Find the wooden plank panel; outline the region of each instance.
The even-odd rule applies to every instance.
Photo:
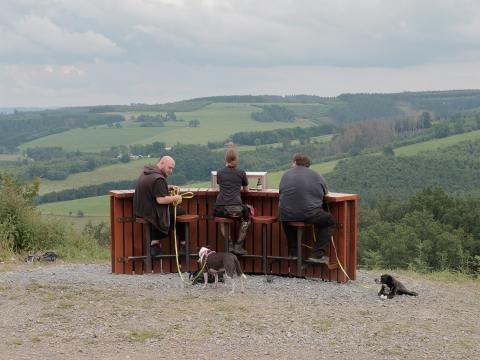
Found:
[[[124,198],[114,198],[114,226],[115,240],[114,238],[115,245],[114,247],[115,251],[114,255],[115,267],[115,274],[124,274],[125,268],[123,262],[119,262],[118,259],[124,257],[124,243],[123,224],[118,220],[124,216],[123,211],[123,206]]]
[[[303,242],[304,246],[302,246],[302,252],[303,260],[309,259],[307,258],[311,256],[313,250],[314,244],[314,237],[313,235],[314,227],[313,225],[305,228],[305,233]],[[304,275],[307,277],[313,277],[314,275],[314,269],[319,265],[309,264],[308,265],[304,271]]]
[[[115,238],[115,223],[114,218],[115,220],[114,207],[114,198],[113,194],[110,194],[109,198],[110,202],[110,236],[111,258],[111,269],[112,273],[115,273],[115,243],[116,245]]]
[[[328,201],[327,204],[327,208],[326,210],[331,213],[334,217],[338,225],[338,215],[337,210],[336,203],[335,203]],[[327,266],[322,265],[321,268],[321,273],[320,277],[324,280],[329,281],[331,281],[330,274],[330,272]],[[326,249],[325,254],[325,255],[330,256],[331,261],[333,261],[333,258],[331,256],[331,239],[330,242]],[[333,237],[334,241],[338,231],[338,226],[334,232]]]
[[[138,223],[133,223],[133,256],[141,256],[146,254],[146,248],[144,253],[143,244],[143,228],[142,224]],[[143,274],[145,270],[143,261],[134,261],[134,268],[135,274]]]
[[[280,248],[281,238],[283,231],[282,227],[280,222],[276,222],[278,223],[272,224],[272,235],[270,243],[267,242],[267,254],[273,256],[280,256]],[[269,269],[274,274],[280,274],[280,263],[276,260]],[[278,217],[278,199],[277,201],[272,202],[272,206],[271,215]]]
[[[349,221],[350,229],[350,245],[348,250],[349,252],[349,262],[348,266],[349,270],[348,273],[351,280],[356,280],[357,255],[357,250],[358,228],[358,200],[353,200],[349,202],[350,212],[350,217]]]
[[[133,255],[133,221],[127,221],[123,223],[124,239],[124,256],[127,258]],[[123,202],[123,212],[125,217],[131,218],[133,215],[133,198],[125,198]],[[133,265],[131,261],[126,261],[124,268],[125,274],[132,274],[133,270]]]
[[[346,257],[347,247],[346,247],[348,223],[347,220],[347,209],[346,202],[341,202],[339,205],[339,216],[341,220],[342,224],[340,231],[340,235],[336,244],[337,253],[339,262],[345,270],[347,266]],[[337,270],[337,281],[343,283],[347,280],[345,275],[340,266]]]

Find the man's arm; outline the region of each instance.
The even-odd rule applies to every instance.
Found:
[[[156,197],[156,202],[159,204],[163,205],[170,204],[178,202],[181,202],[182,198],[182,196],[180,195],[174,195],[172,196],[168,195],[166,196],[162,196]]]

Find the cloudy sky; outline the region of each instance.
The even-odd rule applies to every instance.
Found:
[[[93,105],[98,104],[160,103],[203,96],[246,94],[311,94],[323,96],[334,96],[347,92],[386,92],[480,88],[480,1],[472,0],[247,0],[1,0],[0,23],[0,107]]]

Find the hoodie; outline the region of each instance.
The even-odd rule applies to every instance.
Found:
[[[168,185],[166,179],[159,169],[156,165],[145,165],[142,173],[138,179],[136,184],[134,198],[133,197],[134,215],[136,216],[145,218],[147,220],[167,237],[170,225],[169,205],[161,205],[156,202],[156,197],[168,196]]]

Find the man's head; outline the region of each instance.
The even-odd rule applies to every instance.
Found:
[[[236,166],[238,158],[238,153],[236,149],[232,147],[230,147],[225,151],[225,155],[224,158],[228,165],[232,166]]]
[[[301,166],[309,168],[311,163],[311,162],[308,156],[302,153],[298,153],[293,156],[292,163],[293,166]]]
[[[157,166],[165,177],[167,177],[171,175],[175,167],[175,162],[173,158],[169,156],[163,156],[157,164]]]

